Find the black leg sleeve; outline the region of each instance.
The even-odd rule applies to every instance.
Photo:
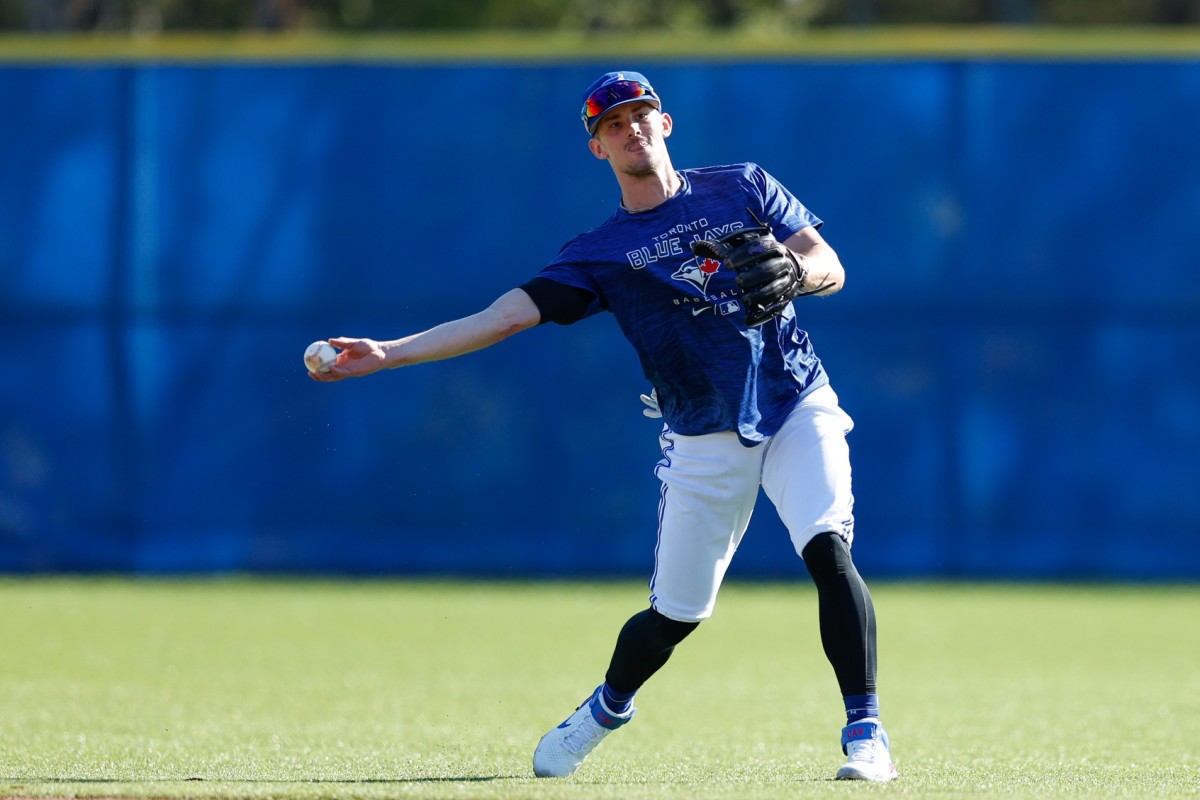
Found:
[[[833,668],[843,696],[875,693],[877,664],[876,629],[875,612],[868,588],[854,566],[848,545],[835,533],[825,533],[814,537],[802,551],[802,557],[816,586],[818,594],[820,632],[825,653]]]
[[[620,632],[605,679],[613,689],[624,692],[635,692],[658,670],[664,665],[671,655],[675,646],[698,626],[699,622],[680,622],[667,618],[653,609],[647,609],[630,618]]]

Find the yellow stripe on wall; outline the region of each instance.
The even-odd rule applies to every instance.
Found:
[[[229,61],[250,62],[566,62],[615,57],[636,57],[646,61],[673,61],[683,59],[756,61],[769,60],[865,58],[1064,59],[1200,59],[1200,28],[1026,28],[1006,27],[906,28],[891,27],[808,31],[791,35],[686,33],[621,35],[588,35],[577,33],[516,33],[494,32],[452,34],[344,35],[305,33],[272,34],[52,35],[0,35],[0,63]]]

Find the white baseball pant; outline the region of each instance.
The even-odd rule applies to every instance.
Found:
[[[834,389],[823,385],[802,399],[777,433],[761,445],[746,448],[732,431],[690,437],[677,434],[665,426],[660,438],[663,456],[654,471],[662,482],[654,573],[650,581],[651,605],[664,616],[684,623],[710,618],[722,580],[751,519],[760,486],[775,507],[798,555],[815,534],[834,531],[850,544],[853,538],[853,505],[849,451],[845,436],[854,427],[851,418],[840,407]]]

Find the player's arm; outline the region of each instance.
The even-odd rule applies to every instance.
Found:
[[[822,237],[816,227],[809,226],[796,233],[783,243],[799,256],[806,273],[802,291],[820,296],[833,294],[843,288],[845,277],[845,271],[836,252]]]
[[[512,335],[537,325],[542,320],[538,307],[524,290],[518,288],[505,293],[487,308],[473,315],[445,323],[420,333],[389,341],[340,337],[329,340],[340,352],[334,366],[326,372],[310,374],[314,380],[326,382],[368,375],[381,370],[451,358],[488,347]]]

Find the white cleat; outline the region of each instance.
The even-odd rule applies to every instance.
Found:
[[[608,713],[599,699],[600,687],[562,723],[542,737],[534,753],[533,764],[535,775],[539,777],[567,777],[576,772],[594,748],[610,733],[631,719],[636,709],[631,708],[627,715],[617,716]]]
[[[860,780],[884,782],[898,778],[898,772],[890,756],[888,736],[878,719],[866,718],[844,728],[842,736],[843,751],[848,757],[847,763],[838,769],[835,777],[840,780]]]

